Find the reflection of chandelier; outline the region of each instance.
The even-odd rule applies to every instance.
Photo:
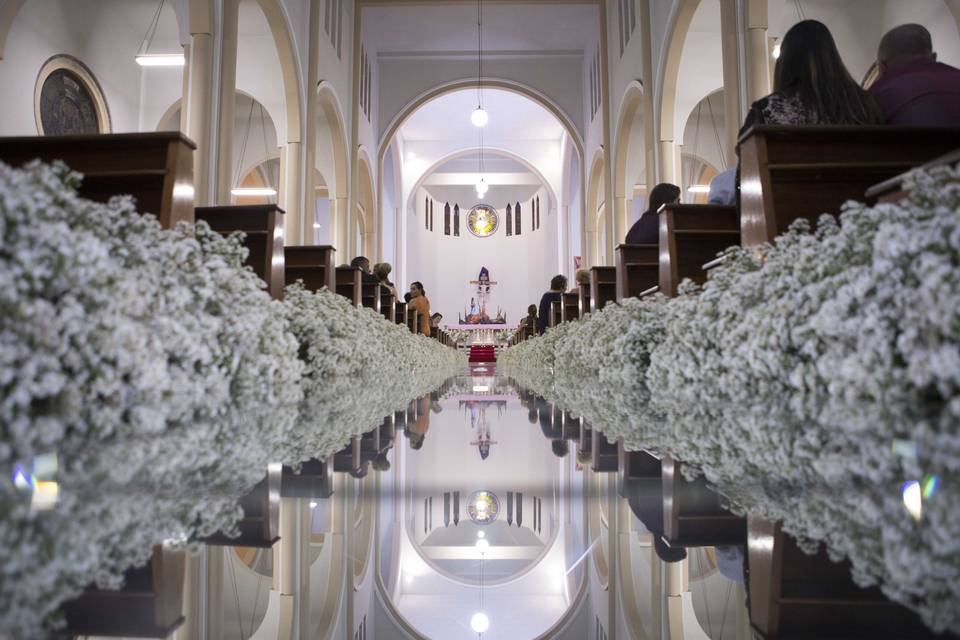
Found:
[[[470,497],[467,506],[467,511],[469,516],[474,523],[481,525],[490,524],[496,520],[500,509],[500,504],[496,495],[489,491],[481,490],[473,493]]]

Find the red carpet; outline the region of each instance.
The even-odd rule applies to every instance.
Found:
[[[494,345],[473,345],[470,349],[469,362],[496,362],[496,351]]]

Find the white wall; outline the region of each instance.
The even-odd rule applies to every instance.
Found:
[[[557,263],[554,216],[549,216],[545,193],[541,189],[541,229],[530,231],[530,197],[536,195],[537,189],[529,187],[492,187],[484,201],[497,208],[500,215],[500,227],[492,237],[476,238],[466,230],[466,214],[476,202],[476,195],[470,187],[459,187],[459,197],[454,188],[430,187],[436,201],[434,207],[434,229],[431,233],[424,228],[424,199],[429,193],[421,187],[415,196],[416,215],[407,217],[408,249],[408,281],[396,283],[403,288],[416,279],[423,282],[433,310],[444,314],[444,323],[455,323],[458,315],[468,308],[476,287],[468,282],[476,279],[481,267],[487,267],[492,280],[499,283],[493,288],[488,310],[494,317],[499,306],[506,315],[508,324],[514,324],[520,320],[529,304],[538,302],[543,292],[547,290]],[[447,197],[461,204],[461,236],[444,236],[443,209]],[[505,230],[507,201],[515,204],[519,199],[522,210],[522,232],[520,236],[506,237]]]
[[[0,135],[38,135],[34,114],[34,89],[38,72],[47,59],[58,54],[68,54],[81,60],[98,80],[109,108],[114,132],[152,131],[156,128],[164,109],[180,97],[182,89],[182,68],[144,69],[135,63],[134,57],[157,6],[152,0],[46,0],[27,2],[17,15],[11,27],[0,64],[0,111],[4,116],[0,121]],[[182,52],[173,8],[165,6],[150,52]]]

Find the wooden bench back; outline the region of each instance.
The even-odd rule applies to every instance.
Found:
[[[362,306],[362,280],[361,271],[358,267],[344,266],[340,266],[335,269],[336,275],[336,282],[335,289],[336,293],[345,297],[350,300],[352,304],[358,308]]]
[[[375,282],[365,282],[361,281],[361,302],[362,306],[374,310],[377,314],[381,314],[381,286]]]
[[[335,266],[335,250],[333,246],[323,245],[313,246],[292,246],[284,248],[285,260],[285,284],[290,285],[300,279],[307,290],[316,291],[325,287],[332,292],[337,292],[337,276]]]
[[[616,301],[620,304],[625,298],[635,297],[654,292],[658,286],[659,248],[657,244],[640,244],[636,245],[622,244],[617,246],[615,250],[616,288]]]
[[[267,290],[274,299],[282,299],[285,282],[285,253],[283,241],[284,211],[275,205],[260,205],[196,207],[195,212],[196,221],[204,220],[214,231],[227,235],[239,231],[244,233],[244,244],[249,253],[245,263],[263,280],[267,283]]]
[[[194,222],[193,152],[197,148],[193,142],[178,132],[154,132],[114,134],[19,137],[0,137],[0,160],[16,168],[36,158],[48,163],[61,159],[72,169],[84,174],[80,195],[91,200],[105,202],[115,195],[130,194],[136,199],[138,212],[154,214],[165,228],[171,228],[181,221]]]
[[[838,213],[842,204],[849,199],[863,200],[867,188],[960,148],[960,128],[891,127],[887,126],[796,126],[761,125],[749,129],[739,140],[741,183],[741,211],[742,245],[753,246],[771,241],[797,219],[816,220],[822,213]]]
[[[561,309],[561,322],[566,322],[579,318],[579,312],[580,302],[578,293],[572,293],[566,292],[562,294]]]
[[[380,310],[385,319],[391,322],[396,322],[396,297],[385,287],[381,287],[381,293]]]
[[[590,309],[592,313],[601,310],[607,303],[616,301],[616,267],[596,266],[590,269]]]
[[[704,265],[714,260],[720,251],[740,244],[740,224],[739,215],[734,206],[670,204],[662,207],[659,212],[659,271],[658,275],[659,291],[670,298],[676,296],[678,286],[683,279],[688,278],[699,284],[706,281],[706,272]]]
[[[579,317],[583,317],[587,314],[591,312],[591,287],[590,283],[582,283],[578,285],[579,291]]]

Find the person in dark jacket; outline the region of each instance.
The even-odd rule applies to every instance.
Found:
[[[658,244],[659,238],[659,221],[658,210],[665,204],[670,204],[679,202],[681,191],[679,187],[670,183],[660,183],[654,187],[650,194],[648,208],[634,225],[629,230],[626,237],[626,244]]]
[[[919,24],[907,24],[895,28],[887,33],[880,42],[877,61],[880,78],[870,87],[869,92],[879,104],[887,124],[905,126],[960,126],[960,69],[938,62],[929,31]]]
[[[567,280],[565,276],[561,275],[557,275],[552,278],[549,291],[543,294],[539,306],[539,313],[537,319],[537,327],[540,334],[544,333],[549,326],[550,304],[555,301],[560,301],[567,285]]]

